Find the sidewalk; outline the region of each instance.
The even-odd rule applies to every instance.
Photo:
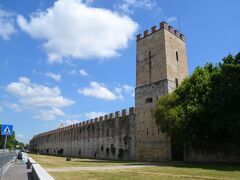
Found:
[[[2,180],[33,180],[31,172],[31,169],[27,169],[26,166],[27,165],[17,164],[15,163],[10,166],[2,177]]]
[[[26,162],[28,158],[28,155],[25,153],[23,153],[23,161],[21,162],[16,162],[12,163],[3,175],[2,178],[2,180],[33,180],[31,172],[31,169],[27,169],[25,161]]]

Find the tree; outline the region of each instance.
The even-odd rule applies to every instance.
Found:
[[[30,150],[30,148],[29,144],[25,144],[24,149],[26,150]]]
[[[157,109],[155,114],[157,123],[163,132],[176,136],[183,142],[189,142],[196,147],[207,147],[224,142],[229,142],[240,146],[240,110],[239,112],[240,104],[240,53],[234,57],[230,55],[224,58],[222,62],[217,65],[208,64],[203,67],[197,67],[191,76],[187,79],[172,93],[160,98],[157,105]]]

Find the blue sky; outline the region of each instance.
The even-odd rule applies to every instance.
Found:
[[[66,125],[134,106],[135,68],[135,35],[158,24],[162,21],[166,21],[171,25],[178,29],[177,17],[180,16],[181,32],[186,35],[189,70],[190,75],[197,66],[201,66],[208,62],[217,63],[227,54],[235,54],[239,52],[240,32],[240,16],[239,12],[240,2],[236,0],[207,0],[198,1],[186,0],[173,0],[169,1],[159,0],[74,0],[60,0],[56,1],[48,0],[22,0],[18,2],[11,0],[1,0],[0,5],[0,119],[1,123],[13,124],[19,141],[28,142],[33,135],[56,128],[62,123]]]

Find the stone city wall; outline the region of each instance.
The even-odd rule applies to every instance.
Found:
[[[104,159],[115,159],[128,160],[135,159],[135,108],[130,108],[128,113],[126,109],[122,110],[122,113],[119,111],[97,118],[65,127],[57,129],[34,136],[30,143],[32,150],[41,154],[59,155],[77,157],[91,158]]]

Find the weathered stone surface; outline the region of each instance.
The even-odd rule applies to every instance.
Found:
[[[131,107],[131,114],[124,114],[124,116],[120,116],[118,117],[90,123],[84,123],[84,125],[78,126],[74,126],[71,128],[65,128],[59,129],[54,133],[36,135],[31,141],[31,147],[38,152],[44,154],[58,155],[71,156],[79,156],[89,158],[112,159],[120,159],[124,160],[135,159],[134,153],[135,151],[135,131],[133,128],[135,125],[135,115]]]
[[[155,122],[154,114],[157,101],[159,97],[173,91],[176,87],[176,80],[179,83],[188,76],[185,43],[180,37],[178,32],[173,30],[172,27],[168,28],[165,22],[160,24],[160,29],[137,41],[137,62],[136,87],[135,94],[136,122],[136,160],[155,161],[167,161],[171,160],[171,147],[170,138],[160,131]]]

